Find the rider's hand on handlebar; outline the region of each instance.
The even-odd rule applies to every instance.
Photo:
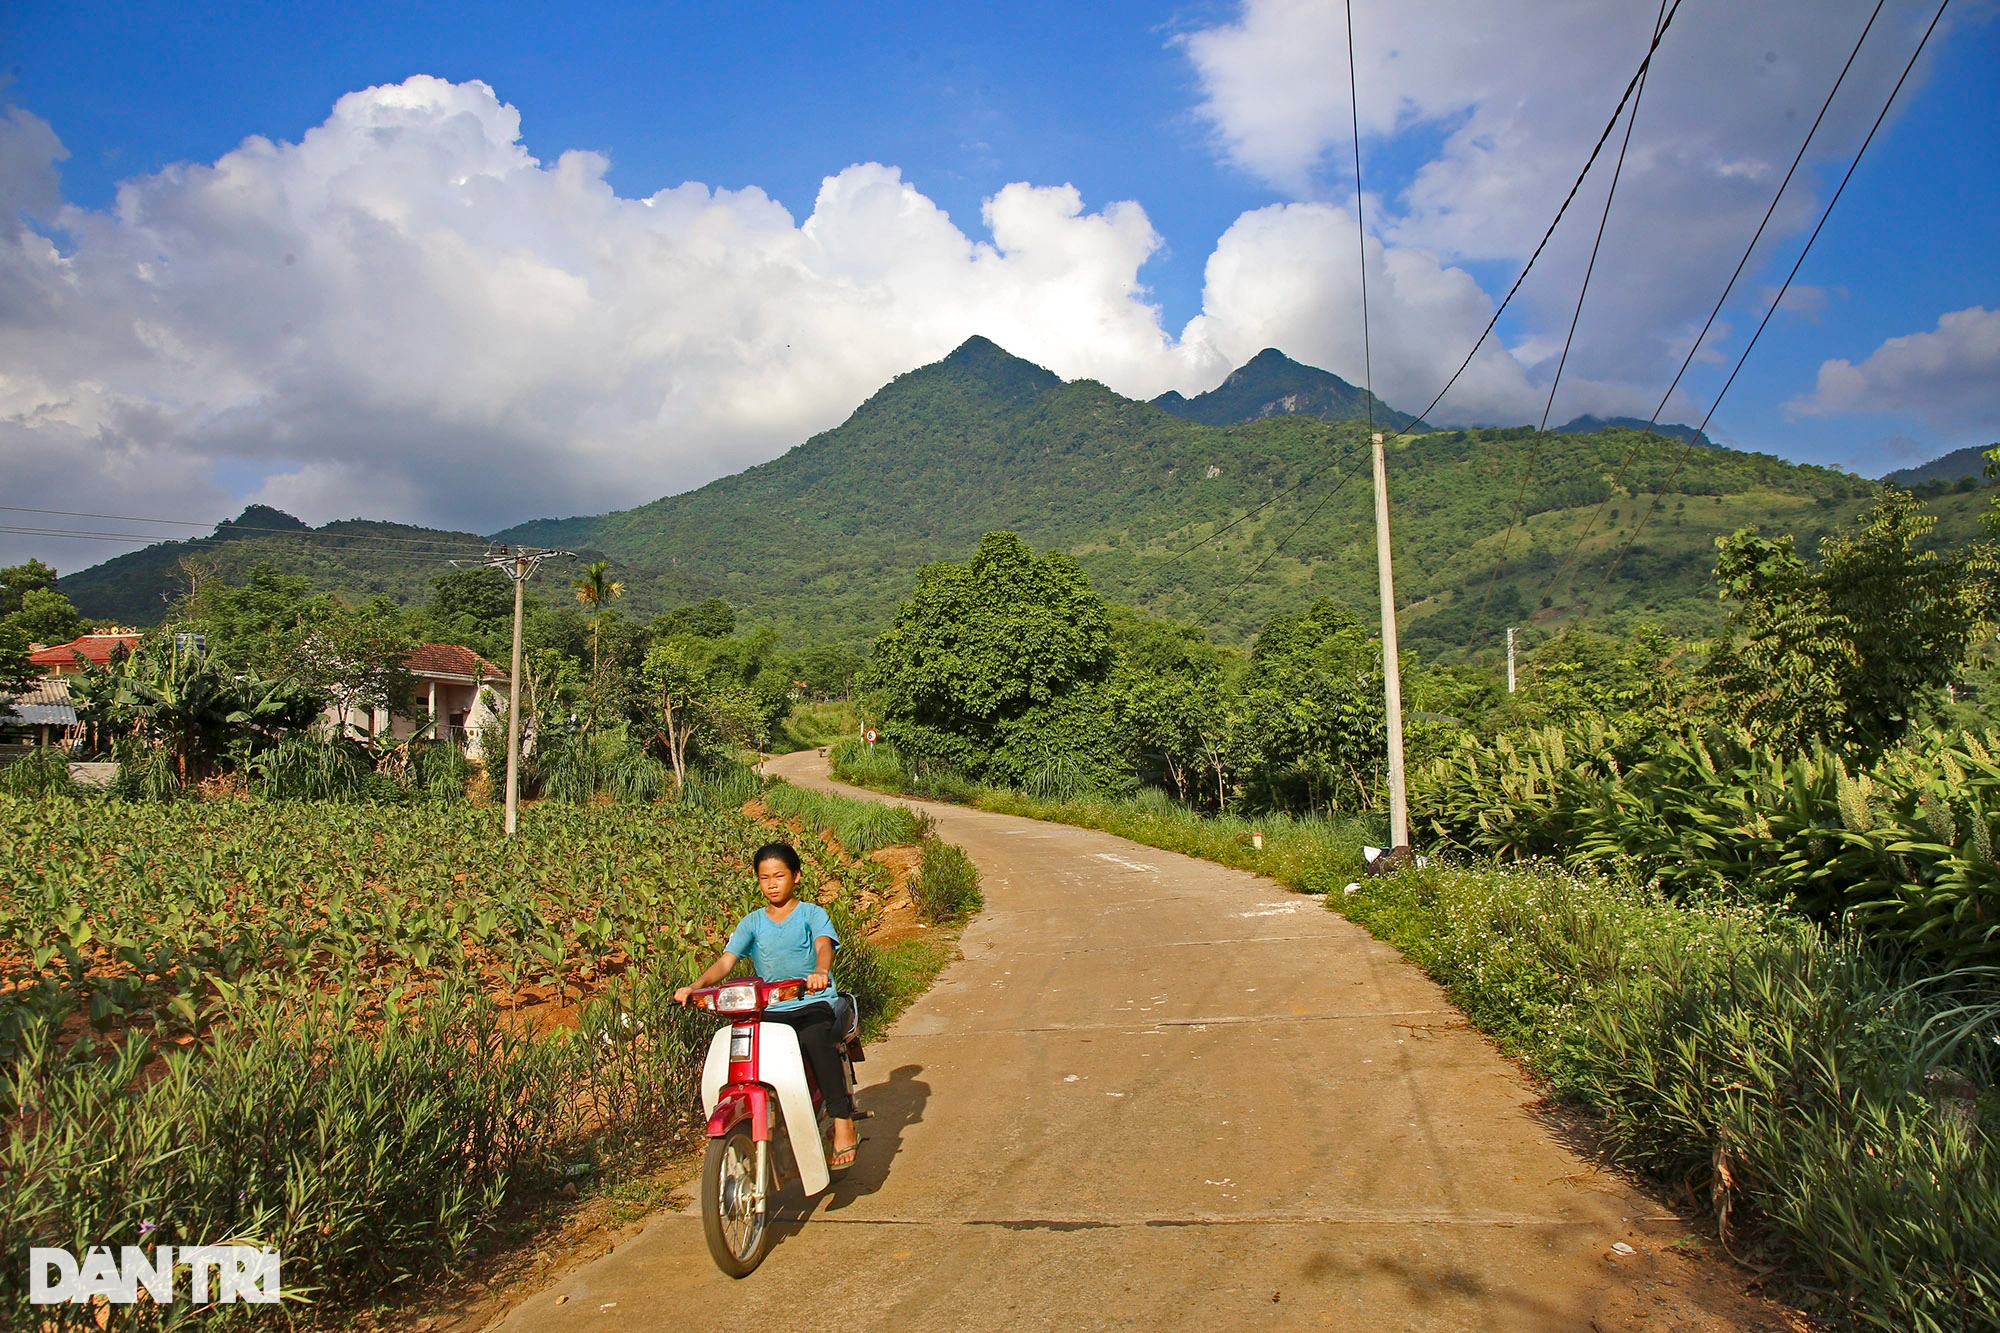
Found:
[[[676,990],[674,994],[674,1002],[678,1005],[686,1005],[694,987],[683,987]]]
[[[827,972],[815,971],[806,978],[807,991],[816,992],[827,989],[830,984],[830,976]]]

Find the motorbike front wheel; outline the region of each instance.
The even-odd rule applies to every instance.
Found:
[[[733,1278],[743,1278],[756,1269],[768,1251],[771,1237],[767,1211],[759,1206],[761,1193],[767,1184],[757,1179],[756,1148],[748,1123],[736,1125],[724,1137],[708,1140],[703,1171],[701,1199],[704,1231],[711,1255],[719,1269]]]

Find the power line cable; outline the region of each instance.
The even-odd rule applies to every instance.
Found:
[[[1532,439],[1510,519],[1506,528],[1471,636],[1475,642],[1483,627],[1494,589],[1510,545],[1513,528],[1521,523],[1526,493],[1573,342],[1596,263],[1642,101],[1648,69],[1642,67],[1624,133],[1565,340],[1536,432]],[[1667,0],[1662,0],[1649,53],[1656,46],[1665,17]]]
[[[1830,90],[1748,245],[1678,370],[1659,401],[1640,436],[1628,452],[1605,497],[1598,504],[1586,526],[1569,551],[1542,595],[1548,598],[1571,567],[1580,548],[1594,530],[1598,520],[1643,447],[1657,437],[1653,429],[1706,338],[1749,261],[1857,57],[1883,7],[1884,0],[1878,0]]]
[[[1366,278],[1366,244],[1363,187],[1358,124],[1358,88],[1353,41],[1352,0],[1346,0],[1347,35],[1352,139],[1354,155],[1355,205],[1357,228],[1357,261],[1359,274],[1364,350],[1364,390],[1367,400],[1369,445],[1372,449],[1375,398],[1372,386],[1372,352]],[[1279,542],[1264,558],[1233,585],[1224,596],[1230,598],[1285,548],[1298,533],[1318,516],[1359,469],[1352,465],[1335,485]],[[1388,608],[1386,613],[1393,616],[1394,608]]]
[[[1771,320],[1868,149],[1951,1],[1943,0],[1911,56],[1791,268],[1721,389],[1683,450],[1662,488],[1654,493],[1653,502],[1604,573],[1579,614],[1579,622],[1588,613],[1683,468],[1695,445]]]
[[[1424,422],[1469,366],[1520,288],[1559,225],[1624,112],[1626,105],[1642,84],[1654,54],[1679,11],[1681,0],[1674,0],[1659,24],[1652,43],[1630,81],[1563,202],[1521,273],[1458,368],[1426,408],[1409,424],[1413,426]]]
[[[1411,420],[1409,426],[1421,425],[1467,368],[1536,263],[1623,114],[1628,100],[1634,95],[1655,50],[1680,8],[1680,0],[1673,0],[1650,49],[1630,81],[1584,165],[1526,265],[1457,370],[1421,415]],[[1310,471],[1296,483],[1265,500],[1202,539],[1187,546],[1154,568],[1149,578],[1155,577],[1189,554],[1205,546],[1276,503],[1299,492],[1335,465],[1331,464]],[[1369,404],[1371,432],[1374,400],[1371,392]]]

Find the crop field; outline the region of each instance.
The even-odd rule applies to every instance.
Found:
[[[204,1244],[249,1237],[283,1251],[285,1285],[311,1298],[297,1313],[346,1308],[477,1253],[513,1200],[598,1174],[635,1145],[672,1144],[686,1132],[699,1055],[711,1024],[671,1005],[671,988],[720,948],[732,924],[759,903],[747,864],[752,848],[782,830],[721,803],[529,807],[513,840],[501,836],[498,810],[463,805],[381,806],[243,800],[164,804],[0,797],[0,1111],[10,1127],[0,1169],[0,1324],[29,1327],[23,1279],[28,1245]],[[824,898],[843,930],[842,983],[878,1014],[896,985],[893,964],[862,941],[861,890],[888,888],[889,871],[852,855],[825,829],[882,822],[825,803],[780,800],[806,863],[805,894]],[[189,1312],[140,1306],[120,1312],[121,1327],[165,1327]],[[94,1326],[94,1310],[55,1307],[53,1327]]]

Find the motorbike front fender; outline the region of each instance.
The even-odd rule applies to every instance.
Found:
[[[827,1190],[831,1180],[805,1065],[795,1030],[781,1023],[762,1023],[759,1034],[759,1075],[776,1094],[804,1193],[809,1197]]]

